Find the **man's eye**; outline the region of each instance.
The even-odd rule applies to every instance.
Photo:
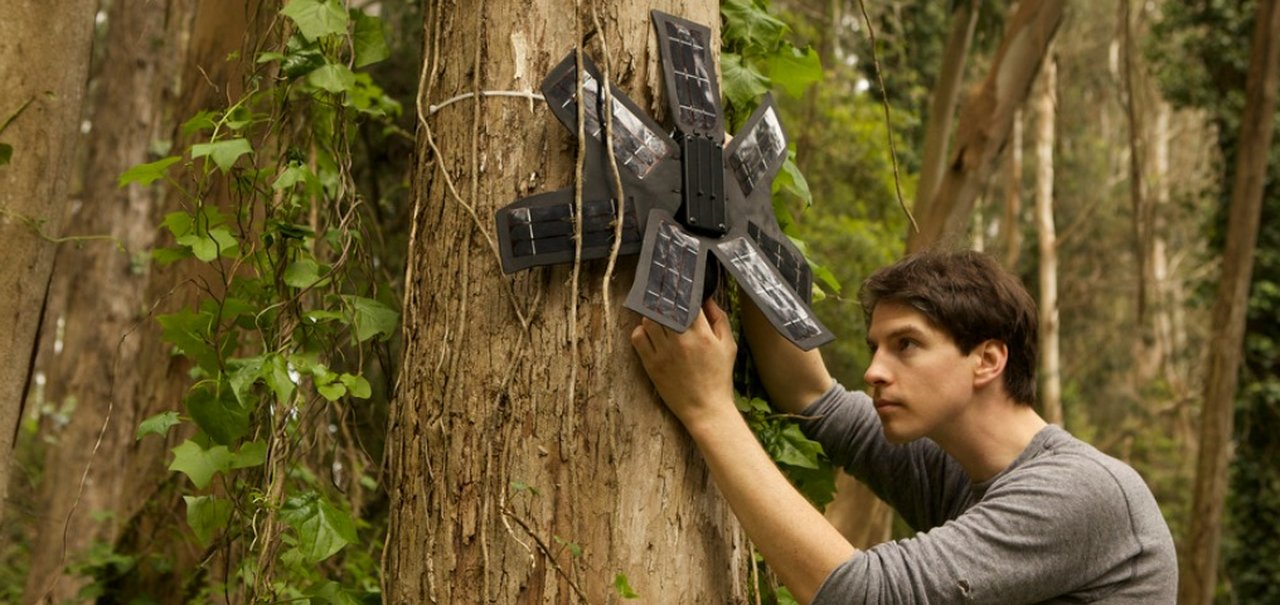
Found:
[[[898,351],[905,351],[909,350],[918,346],[918,343],[912,339],[902,339],[898,341]]]

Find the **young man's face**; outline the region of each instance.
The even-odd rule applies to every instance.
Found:
[[[878,303],[874,308],[868,334],[868,340],[873,356],[864,376],[872,396],[886,436],[891,442],[902,443],[932,434],[962,412],[973,396],[976,356],[963,354],[950,336],[932,325],[922,313],[902,302],[888,300]]]

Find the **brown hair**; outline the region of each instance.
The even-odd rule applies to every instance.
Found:
[[[885,300],[902,302],[921,312],[935,327],[950,335],[960,350],[967,354],[986,340],[997,340],[1007,344],[1008,356],[1003,376],[1006,390],[1011,398],[1022,404],[1031,405],[1035,403],[1038,329],[1036,305],[1019,280],[988,255],[971,251],[948,252],[927,251],[913,254],[875,272],[861,286],[859,298],[868,327],[876,304]]]

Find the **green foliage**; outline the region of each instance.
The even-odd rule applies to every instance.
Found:
[[[627,576],[623,573],[619,572],[615,576],[613,585],[618,596],[624,599],[637,599],[640,597],[630,585]]]
[[[341,3],[336,0],[292,0],[280,12],[294,22],[305,39],[309,42],[314,42],[326,36],[345,35],[347,32],[348,16]]]
[[[736,129],[760,103],[764,94],[777,84],[792,95],[800,95],[823,76],[815,50],[797,48],[787,37],[790,29],[784,22],[770,14],[767,0],[725,0],[721,5],[723,46],[722,51],[722,87],[731,129]],[[739,408],[767,451],[804,493],[820,507],[830,501],[833,488],[833,473],[818,444],[805,438],[795,423],[773,414],[764,400],[751,397],[740,397]],[[796,200],[806,207],[812,204],[812,196],[806,179],[795,162],[794,144],[781,171],[773,184],[773,202],[779,223],[789,236],[793,234],[795,221],[787,203],[787,199]],[[840,285],[829,270],[810,260],[819,283],[838,293]],[[747,381],[739,380],[739,393],[758,393]],[[804,242],[793,236],[793,240],[802,251],[806,250]],[[776,81],[765,74],[772,68],[779,77]],[[815,284],[815,292],[822,296],[822,291]]]
[[[899,162],[907,172],[918,172],[921,155],[915,150],[922,150],[932,95],[944,58],[944,54],[953,12],[962,2],[920,2],[900,3],[864,2],[878,41],[875,55],[884,78],[885,92],[896,115],[895,135],[899,140]],[[983,0],[979,9],[979,20],[971,47],[975,51],[994,48],[1000,39],[1003,15],[1009,8],[1009,3],[992,0]],[[853,52],[858,59],[853,64],[861,79],[869,82],[877,82],[869,37],[864,35],[853,39]],[[854,9],[860,25],[862,21],[860,10]]]
[[[170,156],[153,162],[133,166],[124,172],[118,179],[118,185],[122,187],[131,183],[138,183],[144,185],[149,185],[155,181],[164,178],[168,168],[182,160],[177,156]]]
[[[759,398],[739,396],[735,402],[763,447],[795,487],[820,510],[833,499],[834,491],[834,472],[820,444],[807,438],[793,418],[784,414],[775,413],[768,402]]]
[[[315,492],[307,492],[301,495],[290,497],[281,510],[281,518],[295,530],[298,542],[298,552],[308,563],[317,563],[331,557],[344,547],[358,540],[354,523],[349,514],[336,507]]]
[[[724,0],[721,4],[721,15],[723,20],[721,65],[722,71],[722,93],[725,97],[727,123],[730,131],[736,131],[750,115],[763,95],[776,85],[796,96],[803,94],[807,88],[822,79],[822,68],[817,53],[812,48],[797,48],[788,37],[789,27],[771,14],[767,0]]]
[[[244,95],[223,108],[202,110],[182,124],[188,147],[167,157],[130,168],[119,179],[120,186],[164,184],[180,195],[183,206],[161,222],[172,243],[151,253],[159,264],[185,263],[204,280],[197,303],[157,317],[163,339],[190,363],[191,383],[182,400],[183,411],[170,410],[144,420],[136,430],[137,439],[179,431],[188,437],[172,449],[169,470],[187,477],[181,484],[193,549],[223,548],[232,577],[202,586],[206,596],[230,592],[247,602],[310,599],[314,602],[355,603],[378,593],[378,526],[356,521],[376,484],[364,471],[378,464],[348,426],[360,406],[386,409],[385,369],[376,363],[398,331],[399,314],[373,263],[372,233],[366,222],[369,206],[354,179],[351,141],[365,123],[377,126],[378,136],[395,136],[400,106],[362,69],[390,56],[381,20],[332,0],[291,0],[281,12],[282,45],[251,58],[256,72],[247,80]],[[87,564],[84,572],[97,577],[95,598],[114,599],[102,579],[138,562],[131,554],[111,553]],[[200,570],[186,570],[196,582],[206,577]]]
[[[170,428],[181,423],[178,413],[173,411],[166,411],[146,419],[141,422],[138,427],[135,435],[136,439],[140,440],[146,435],[151,434],[163,436],[167,434]]]

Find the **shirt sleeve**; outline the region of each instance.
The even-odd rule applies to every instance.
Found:
[[[849,391],[836,383],[830,390],[807,408],[802,414],[808,419],[802,425],[803,432],[822,445],[830,460],[866,485],[879,497],[893,507],[911,527],[919,531],[933,528],[958,515],[968,496],[970,483],[959,465],[930,440],[920,439],[908,444],[895,444],[887,441],[871,400],[865,393]]]
[[[830,574],[812,602],[816,605],[847,604],[965,603],[1035,603],[1088,588],[1089,600],[1101,598],[1131,578],[1142,548],[1134,532],[1124,492],[1111,475],[1092,461],[1050,455],[1046,461],[1028,465],[994,483],[984,499],[959,517],[913,538],[883,544],[857,553]]]

